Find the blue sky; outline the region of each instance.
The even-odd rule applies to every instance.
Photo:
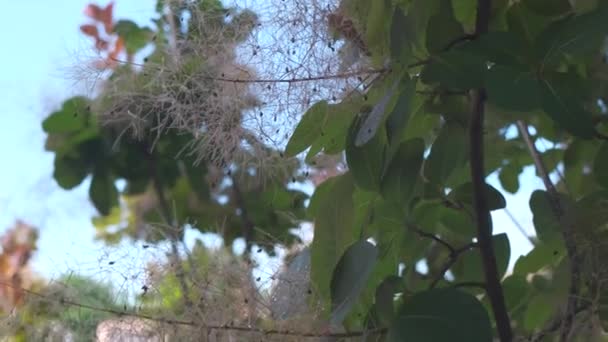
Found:
[[[0,114],[2,118],[0,129],[0,156],[2,163],[0,169],[0,234],[19,218],[40,228],[39,249],[34,258],[34,268],[50,280],[66,272],[85,273],[103,278],[128,276],[124,271],[116,271],[120,266],[125,270],[141,270],[150,253],[125,244],[121,249],[109,249],[93,241],[94,231],[89,219],[96,213],[87,198],[88,181],[72,191],[64,191],[52,180],[53,154],[44,151],[44,136],[40,124],[43,118],[58,107],[70,95],[86,93],[85,89],[68,76],[91,52],[92,42],[81,34],[77,28],[86,20],[83,13],[87,0],[38,0],[16,1],[1,0],[0,25],[4,53],[0,55]],[[532,233],[531,216],[527,205],[530,192],[541,187],[532,170],[527,168],[521,179],[527,179],[517,196],[506,196],[509,209],[528,232]],[[115,4],[115,17],[126,17],[145,25],[154,14],[154,1],[122,0]],[[509,232],[513,262],[517,256],[527,252],[531,246],[504,212],[494,213],[495,232]],[[107,263],[116,260],[117,264],[111,270]],[[496,177],[491,176],[489,182],[496,184]],[[141,275],[128,273],[129,278]]]

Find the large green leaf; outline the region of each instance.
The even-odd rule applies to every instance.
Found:
[[[346,249],[358,239],[359,235],[354,228],[354,214],[353,194],[355,189],[353,176],[349,173],[332,178],[326,181],[315,191],[309,209],[314,215],[315,232],[311,250],[311,280],[314,287],[318,292],[323,303],[329,304],[331,299],[330,288],[332,273],[338,261]]]
[[[321,101],[316,103],[303,115],[288,143],[285,150],[285,154],[288,158],[294,156],[303,151],[315,142],[322,134],[322,128],[327,116],[328,103],[325,101]]]
[[[576,80],[556,74],[550,79],[543,79],[540,84],[540,90],[541,104],[544,111],[560,126],[572,134],[584,138],[592,138],[595,133],[594,126],[591,115],[583,106],[579,97],[573,93],[571,88],[572,84],[568,84],[565,82],[572,82]]]
[[[422,165],[425,146],[421,139],[417,138],[402,143],[390,164],[382,180],[381,187],[381,192],[384,198],[390,201],[406,205],[413,196],[415,186],[420,178],[420,170]]]
[[[427,84],[439,84],[447,88],[460,89],[468,89],[482,86],[484,80],[486,68],[483,58],[473,54],[464,48],[453,49],[431,57],[430,61],[423,69],[420,76],[422,81]]]
[[[599,184],[608,189],[608,142],[604,142],[600,147],[595,157],[593,167],[593,173],[596,180]]]
[[[542,241],[534,246],[534,248],[527,254],[518,258],[514,267],[514,273],[519,275],[526,276],[527,274],[536,272],[545,267],[556,265],[562,260],[566,253],[564,243],[562,237],[557,236],[547,241]]]
[[[523,3],[529,8],[533,11],[539,14],[547,16],[556,16],[564,14],[570,12],[572,8],[569,0],[524,0]]]
[[[89,196],[99,213],[104,216],[109,215],[112,208],[118,204],[118,192],[112,176],[106,171],[102,169],[97,169],[93,175],[89,190]]]
[[[539,85],[533,72],[519,67],[496,65],[487,71],[486,78],[486,88],[489,102],[503,109],[517,111],[533,111],[540,107],[540,99]]]
[[[412,45],[415,38],[414,36],[415,32],[412,32],[412,24],[408,15],[406,16],[400,6],[395,6],[391,20],[390,35],[390,52],[392,60],[406,64],[409,60],[411,55]]]
[[[388,116],[386,122],[386,131],[389,144],[393,146],[398,145],[407,127],[410,115],[412,115],[416,105],[421,101],[416,101],[415,93],[416,85],[416,81],[411,79],[407,75],[402,78],[399,90],[397,102]]]
[[[47,133],[67,133],[76,132],[86,127],[90,119],[90,115],[89,100],[83,97],[78,96],[67,100],[63,104],[61,110],[55,112],[45,119],[42,124],[43,130]]]
[[[467,205],[473,206],[473,188],[472,183],[469,182],[462,185],[451,191],[448,195],[448,199]],[[506,207],[506,200],[499,191],[492,186],[486,183],[485,186],[485,200],[488,206],[489,210],[495,210],[502,209]]]
[[[355,147],[360,147],[366,144],[378,133],[378,129],[384,121],[387,111],[391,109],[391,103],[394,95],[398,93],[398,89],[399,81],[395,81],[392,87],[386,91],[386,92],[374,106],[371,112],[365,115],[365,117],[358,130],[355,139]]]
[[[513,194],[519,190],[520,183],[519,182],[519,176],[522,172],[522,168],[512,163],[510,163],[500,169],[499,175],[499,179],[504,190],[505,190]]]
[[[467,32],[473,32],[474,30],[477,10],[477,0],[451,0],[452,4],[454,16],[464,27]]]
[[[372,139],[362,146],[356,146],[356,134],[360,129],[361,119],[355,119],[351,125],[349,137],[347,138],[346,151],[346,159],[350,170],[358,186],[364,190],[373,191],[379,190],[381,178],[383,173],[386,147],[386,136],[383,128],[376,133]]]
[[[466,162],[468,147],[466,131],[460,126],[456,124],[449,123],[443,126],[438,137],[434,142],[430,154],[424,163],[424,175],[430,181],[436,184],[444,184],[452,173]]]
[[[533,222],[536,230],[536,234],[540,240],[548,241],[556,237],[561,230],[561,224],[554,212],[552,201],[550,195],[546,191],[536,190],[531,195],[529,203],[533,216]]]
[[[53,177],[62,188],[68,190],[73,188],[80,184],[88,174],[89,168],[85,160],[81,158],[76,158],[69,156],[60,156],[56,155],[54,161],[54,166]]]
[[[378,316],[381,321],[385,323],[391,322],[395,314],[394,310],[395,294],[401,291],[404,285],[402,277],[392,275],[384,279],[376,289],[375,294],[375,305]]]
[[[485,280],[483,262],[481,254],[478,248],[475,248],[468,251],[461,256],[461,258],[455,266],[456,269],[453,270],[456,282],[484,282]],[[494,247],[496,259],[496,265],[499,278],[501,278],[506,274],[511,254],[509,239],[506,233],[502,233],[492,236],[492,242]]]
[[[532,49],[533,43],[537,37],[551,21],[547,18],[539,15],[529,10],[526,6],[520,2],[511,5],[507,12],[507,20],[510,32],[512,32],[525,41],[528,48]]]
[[[492,31],[483,35],[478,39],[465,45],[464,48],[471,53],[482,57],[486,60],[501,65],[518,67],[526,63],[529,52],[528,47],[524,38],[513,32],[509,31]]]
[[[332,310],[330,321],[332,325],[340,325],[358,299],[361,292],[364,288],[370,275],[372,272],[377,261],[378,253],[376,246],[364,240],[360,240],[347,248],[335,268],[331,280],[331,288]]]
[[[438,342],[449,341],[488,342],[493,340],[492,328],[487,310],[483,306],[474,296],[455,289],[435,289],[419,293],[406,300],[389,330],[388,341],[397,341]]]
[[[452,42],[464,35],[464,31],[459,21],[455,18],[451,0],[440,0],[440,4],[439,11],[429,19],[426,36],[426,44],[428,52],[434,54],[446,49]]]
[[[604,1],[596,10],[583,14],[557,21],[545,29],[538,37],[534,45],[536,53],[545,67],[558,64],[567,55],[574,57],[583,57],[593,54],[599,53],[603,42],[608,31],[608,22],[605,17],[608,17],[608,4]]]

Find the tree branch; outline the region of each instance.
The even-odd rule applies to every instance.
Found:
[[[449,258],[444,264],[435,278],[431,282],[428,289],[432,289],[436,287],[440,280],[444,279],[446,273],[457,261],[459,256],[465,252],[469,251],[469,250],[478,246],[478,243],[472,242],[460,248],[454,250],[450,253]]]
[[[151,321],[162,324],[185,326],[189,326],[205,330],[237,331],[253,333],[258,333],[266,335],[285,336],[292,336],[304,338],[319,338],[326,337],[339,339],[340,338],[350,338],[363,336],[369,334],[382,335],[387,332],[387,328],[381,328],[363,331],[354,331],[342,333],[319,333],[306,331],[268,329],[258,328],[250,326],[241,326],[229,324],[210,324],[200,323],[190,320],[168,319],[149,315],[126,311],[122,311],[109,308],[104,308],[77,302],[67,299],[48,296],[41,293],[23,288],[18,288],[11,284],[0,281],[0,286],[4,286],[22,291],[28,295],[40,298],[46,301],[58,303],[68,306],[99,312],[109,313],[118,317],[132,317]]]
[[[572,328],[573,322],[577,312],[580,282],[581,277],[580,262],[576,242],[574,237],[575,231],[575,226],[565,209],[562,205],[560,200],[560,196],[552,182],[547,171],[540,154],[530,136],[527,125],[522,120],[516,122],[519,133],[526,144],[533,161],[538,174],[542,180],[549,196],[552,211],[560,223],[563,237],[570,264],[571,280],[569,291],[568,300],[566,306],[565,317],[562,321],[562,333],[560,337],[560,341],[567,341]]]
[[[483,131],[484,127],[484,110],[486,94],[484,89],[477,89],[472,91],[471,102],[471,114],[469,131],[470,163],[473,192],[473,205],[477,228],[477,236],[484,269],[486,292],[492,308],[500,341],[509,342],[513,340],[513,334],[510,320],[506,306],[504,296],[497,269],[495,252],[492,241],[492,230],[490,213],[485,196],[484,143]],[[491,0],[478,0],[477,5],[475,36],[478,37],[488,32],[491,9]]]
[[[447,242],[442,239],[434,234],[426,232],[422,230],[415,226],[410,226],[410,230],[411,229],[417,234],[422,237],[428,238],[442,245],[447,248],[450,252],[450,255],[454,254],[456,251],[454,247]]]

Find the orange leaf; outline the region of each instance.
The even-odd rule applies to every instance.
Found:
[[[90,4],[85,7],[84,14],[89,17],[99,22],[103,23],[106,33],[111,34],[112,30],[113,22],[113,2],[110,2],[104,9],[94,4]]]

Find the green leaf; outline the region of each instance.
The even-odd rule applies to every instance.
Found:
[[[389,115],[386,122],[386,127],[387,137],[390,145],[395,145],[400,142],[407,127],[410,115],[412,115],[416,104],[415,91],[416,85],[416,81],[411,79],[406,75],[404,76],[401,81],[397,102]]]
[[[565,77],[555,77],[553,80],[545,79],[540,82],[540,89],[541,105],[545,112],[560,126],[572,134],[582,138],[592,138],[595,133],[594,126],[591,115],[583,106],[580,100],[577,96],[572,94],[568,88],[570,85],[562,83],[570,80]]]
[[[557,265],[562,260],[566,253],[564,243],[562,237],[557,236],[547,241],[542,241],[536,245],[527,255],[521,256],[517,259],[514,268],[514,274],[525,276],[530,273],[534,273],[547,266]]]
[[[477,231],[473,221],[469,213],[463,210],[454,209],[450,208],[444,208],[441,212],[439,216],[439,222],[442,227],[448,231],[456,234],[469,240],[476,236]]]
[[[430,17],[427,28],[426,39],[426,46],[429,53],[434,54],[444,50],[455,40],[462,37],[465,34],[461,24],[454,16],[451,0],[440,0],[440,7],[438,12],[434,15]]]
[[[502,284],[504,292],[505,300],[508,312],[512,320],[520,315],[520,312],[527,306],[529,298],[531,294],[531,289],[525,276],[520,274],[512,274],[503,280]]]
[[[540,96],[539,85],[534,74],[531,70],[523,70],[519,68],[509,66],[495,65],[487,71],[486,78],[486,88],[489,102],[503,109],[524,112],[536,110],[540,107]]]
[[[483,272],[484,268],[481,254],[478,248],[476,248],[468,251],[463,254],[457,264],[462,266],[460,272],[454,272],[456,282],[484,282],[485,278]],[[494,247],[496,259],[496,265],[499,278],[501,278],[506,274],[511,254],[509,239],[506,233],[502,233],[492,236],[492,242]]]
[[[499,173],[499,179],[504,190],[505,190],[513,194],[519,190],[519,176],[522,172],[522,168],[512,163],[502,167]]]
[[[439,185],[444,184],[452,173],[466,162],[467,158],[468,145],[466,137],[466,132],[461,126],[449,123],[444,125],[432,146],[430,154],[426,160],[424,166],[424,174],[427,179],[432,182]]]
[[[514,66],[524,69],[526,68],[521,66],[526,64],[529,52],[526,41],[521,37],[513,32],[507,31],[492,31],[483,35],[478,39],[463,46],[468,52],[482,57],[486,60],[495,63],[506,66]]]
[[[555,215],[550,195],[546,191],[536,190],[531,195],[529,203],[533,216],[533,221],[537,235],[540,240],[548,241],[556,237],[561,230],[561,223]]]
[[[538,37],[534,44],[536,53],[540,58],[542,62],[541,66],[546,66],[556,65],[564,59],[565,55],[573,57],[584,57],[599,53],[603,42],[608,31],[608,21],[605,20],[608,15],[608,5],[604,2],[596,10],[583,14],[557,21],[545,29]]]
[[[386,56],[388,52],[388,45],[389,27],[390,23],[386,20],[391,16],[392,9],[391,0],[378,0],[370,3],[369,13],[367,13],[367,20],[365,34],[366,41],[371,51],[373,51],[372,57],[376,59],[380,56]]]
[[[356,136],[354,144],[355,147],[361,147],[371,140],[377,133],[378,129],[384,121],[385,115],[390,106],[389,105],[392,101],[393,97],[397,92],[399,83],[398,79],[373,107],[371,112],[365,116]]]
[[[319,137],[321,135],[323,124],[327,117],[328,102],[324,101],[316,102],[312,107],[311,106],[302,117],[288,143],[285,150],[285,155],[288,157],[292,157],[303,151],[314,143]]]
[[[416,138],[404,142],[400,145],[398,151],[389,165],[385,175],[382,180],[381,187],[381,192],[384,198],[387,200],[406,205],[410,200],[413,197],[415,186],[419,179],[420,171],[422,165],[425,146],[422,139]]]
[[[395,61],[400,62],[404,64],[408,62],[411,54],[411,45],[414,39],[414,32],[411,31],[411,23],[409,22],[410,18],[406,16],[400,6],[395,6],[391,20],[390,35],[390,48],[391,58]]]
[[[68,190],[73,188],[80,184],[88,174],[89,169],[87,163],[81,158],[76,158],[69,156],[60,156],[56,155],[54,161],[54,167],[53,176],[61,188]]]
[[[461,23],[468,32],[473,32],[475,25],[475,21],[477,10],[477,0],[452,0],[452,5],[455,18]]]
[[[89,121],[90,114],[89,102],[86,98],[78,96],[65,101],[62,106],[61,110],[55,112],[45,119],[42,124],[43,130],[47,133],[69,133],[78,131],[86,127]]]
[[[128,54],[134,54],[138,51],[146,46],[150,41],[153,35],[153,31],[146,27],[142,28],[138,26],[135,22],[128,20],[119,20],[114,26],[114,32],[124,39],[125,43],[125,47]]]
[[[510,32],[512,32],[525,41],[528,48],[532,48],[533,44],[537,37],[545,28],[549,23],[551,19],[538,15],[530,10],[520,2],[511,5],[507,12],[507,20]]]
[[[404,284],[402,278],[397,276],[391,275],[384,279],[377,288],[375,294],[375,305],[378,316],[383,323],[387,323],[391,322],[395,314],[394,305],[395,299],[394,301],[395,294],[402,290]]]
[[[360,240],[346,249],[335,268],[332,276],[331,285],[332,311],[330,322],[334,325],[340,325],[344,319],[357,301],[360,294],[364,288],[369,277],[376,263],[378,256],[378,250],[374,245],[366,241]]]
[[[375,191],[379,190],[384,166],[384,159],[386,143],[385,133],[383,129],[364,145],[360,147],[356,146],[355,141],[355,136],[356,132],[360,131],[360,119],[355,119],[351,125],[349,137],[346,146],[346,159],[350,170],[358,186],[362,189],[370,191]]]
[[[487,311],[483,306],[474,296],[455,289],[435,289],[419,293],[406,300],[389,330],[388,341],[405,341],[428,342],[451,341],[486,342],[493,340],[492,326]]]
[[[422,81],[427,84],[439,84],[445,87],[456,89],[468,89],[482,86],[486,69],[484,61],[481,57],[474,55],[467,51],[464,48],[460,49],[453,49],[431,57],[430,62],[424,66],[420,76]]]
[[[118,205],[118,191],[114,182],[114,180],[108,172],[99,169],[95,171],[89,190],[89,196],[94,205],[101,215],[105,216],[110,214],[112,207]]]
[[[451,191],[448,195],[448,199],[455,201],[459,203],[468,205],[473,206],[473,188],[472,183],[469,182],[462,185]],[[497,210],[502,209],[506,207],[506,201],[500,192],[492,186],[486,183],[485,186],[485,200],[490,210]]]
[[[600,147],[595,157],[593,167],[593,173],[596,180],[602,187],[608,188],[608,142],[604,142]]]
[[[569,0],[524,0],[523,3],[529,8],[536,13],[546,16],[557,16],[565,14],[571,12],[572,9]]]
[[[531,331],[543,326],[555,313],[556,305],[554,297],[550,295],[540,294],[531,298],[528,304],[524,319],[523,326],[526,330]]]
[[[311,281],[313,286],[318,292],[323,303],[329,304],[331,299],[330,287],[333,270],[346,249],[358,239],[359,234],[354,228],[354,211],[353,194],[355,189],[353,177],[349,172],[326,181],[315,191],[309,209],[314,215],[315,232],[311,250]]]

